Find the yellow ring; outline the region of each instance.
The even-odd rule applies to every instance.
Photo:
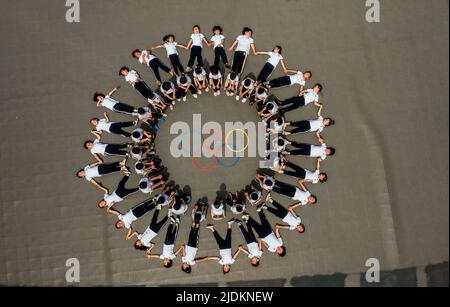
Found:
[[[237,128],[235,128],[233,129],[227,133],[225,140],[225,143],[228,149],[233,152],[235,153],[239,153],[244,151],[248,148],[249,144],[249,138],[248,134],[245,130]],[[238,151],[233,148],[230,147],[228,143],[228,140],[229,136],[235,131],[239,131],[243,133],[247,139],[246,144],[244,148]]]

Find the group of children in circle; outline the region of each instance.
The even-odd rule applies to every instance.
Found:
[[[321,84],[316,84],[310,89],[304,89],[307,80],[311,79],[312,73],[287,68],[282,57],[282,46],[277,46],[268,52],[256,51],[250,28],[245,27],[227,51],[235,50],[231,66],[228,60],[221,26],[213,26],[213,37],[208,41],[196,24],[187,45],[178,44],[172,34],[164,36],[163,43],[148,50],[134,50],[131,55],[154,72],[158,89],[152,90],[137,71],[123,66],[118,73],[148,101],[147,106],[137,108],[116,100],[111,97],[120,87],[116,87],[107,94],[95,93],[93,98],[97,107],[103,107],[115,112],[133,116],[136,120],[124,122],[112,122],[105,111],[102,119],[92,118],[89,123],[95,128],[90,132],[96,139],[86,141],[83,146],[94,156],[96,161],[77,172],[77,177],[86,179],[105,193],[97,205],[118,218],[115,227],[128,229],[126,239],[136,236],[135,249],[146,251],[147,259],[160,259],[166,268],[171,267],[175,258],[182,253],[181,269],[186,273],[191,273],[192,266],[207,261],[218,261],[225,275],[240,254],[247,255],[252,266],[259,266],[264,248],[283,257],[287,252],[281,236],[281,230],[295,230],[302,234],[306,229],[295,209],[304,205],[317,203],[317,197],[308,191],[306,183],[322,183],[328,180],[328,175],[320,170],[322,161],[334,154],[335,149],[326,145],[321,133],[324,128],[334,124],[332,118],[322,118],[323,104],[318,101],[323,88]],[[268,170],[258,170],[253,183],[244,190],[233,193],[227,192],[226,197],[216,199],[211,205],[200,199],[192,208],[192,221],[188,241],[175,250],[175,245],[180,224],[180,217],[186,213],[192,200],[189,192],[174,184],[167,184],[168,174],[154,148],[159,124],[165,121],[168,107],[171,111],[177,102],[186,101],[189,93],[195,98],[211,89],[217,97],[223,89],[227,96],[235,96],[237,101],[256,106],[258,114],[267,127]],[[225,219],[227,206],[235,216],[241,215],[241,220],[234,218],[228,221],[225,239],[219,235],[213,224],[208,224],[219,247],[219,256],[196,257],[198,249],[200,225],[207,217],[208,209],[214,221]],[[250,50],[255,55],[267,55],[268,59],[257,77],[242,75]],[[114,206],[133,193],[141,192],[149,195],[158,189],[162,190],[122,214]],[[286,113],[313,103],[317,108],[317,118],[312,120],[286,121]],[[299,94],[283,101],[269,95],[270,90],[294,85],[300,85]],[[113,192],[97,181],[100,176],[122,171],[124,175]],[[289,155],[317,158],[316,170],[312,171],[301,167],[288,160]],[[316,134],[319,145],[302,143],[288,139],[288,136],[311,132]],[[232,226],[236,222],[247,246],[240,245],[233,254],[231,238]],[[155,245],[152,241],[168,220],[169,222],[161,254],[153,253]],[[149,226],[141,233],[132,228],[134,222],[152,210],[155,210]],[[207,73],[202,53],[203,45],[214,46],[214,63]],[[127,164],[128,159],[135,159],[133,171],[141,177],[137,188],[127,188],[126,184],[132,171]],[[116,144],[102,142],[103,133],[120,135],[130,141]],[[187,70],[183,67],[177,51],[178,47],[191,50]],[[272,191],[296,202],[287,208],[271,198]],[[167,66],[153,54],[157,48],[165,48],[172,67]],[[297,179],[297,186],[275,179],[276,174],[283,174]],[[284,76],[268,80],[279,63],[284,71]],[[247,204],[257,207],[259,222],[247,213]],[[282,221],[273,227],[263,211],[269,212]],[[104,156],[122,157],[120,161],[109,163],[104,162]],[[160,70],[167,72],[173,81],[162,81]],[[168,212],[162,219],[157,220],[162,207],[169,207]],[[224,69],[230,69],[227,77],[223,78]],[[132,132],[125,131],[129,127],[134,127]],[[136,126],[142,121],[141,127]]]

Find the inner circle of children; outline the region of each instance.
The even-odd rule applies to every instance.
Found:
[[[319,100],[323,87],[318,83],[306,88],[306,82],[312,78],[313,72],[287,68],[282,53],[282,46],[275,46],[269,51],[256,51],[252,29],[245,27],[228,48],[221,26],[213,26],[210,41],[201,32],[200,26],[196,25],[186,45],[178,43],[172,34],[165,35],[162,43],[147,50],[136,49],[130,53],[139,63],[152,70],[156,79],[156,90],[151,89],[136,70],[126,67],[119,68],[119,75],[146,99],[146,106],[140,107],[131,106],[112,98],[119,88],[115,88],[105,95],[97,91],[93,98],[96,105],[117,113],[128,114],[131,119],[127,122],[114,122],[105,111],[103,117],[90,119],[92,139],[84,142],[84,148],[94,156],[95,162],[78,171],[76,176],[93,184],[105,193],[97,204],[116,218],[115,226],[118,230],[126,229],[126,240],[134,239],[134,249],[145,252],[145,258],[160,261],[164,267],[170,268],[177,257],[181,257],[180,267],[183,272],[189,274],[194,266],[206,262],[218,262],[224,274],[229,273],[233,264],[240,255],[247,256],[251,265],[258,268],[265,250],[281,257],[286,255],[287,249],[282,237],[282,231],[295,231],[302,235],[306,228],[296,210],[300,206],[315,205],[319,199],[309,191],[307,185],[327,182],[327,174],[321,170],[322,161],[335,153],[335,149],[326,145],[321,133],[326,127],[334,125],[333,119],[322,116],[323,104]],[[268,155],[276,152],[276,159],[270,159],[270,168],[257,171],[253,182],[241,191],[227,192],[210,204],[201,199],[193,203],[189,192],[168,181],[167,169],[163,166],[154,149],[159,123],[164,122],[168,112],[191,96],[195,99],[204,92],[211,91],[217,97],[223,90],[227,96],[234,96],[237,101],[255,106],[258,114],[267,125],[267,141]],[[209,216],[214,221],[226,220],[227,210],[235,217],[227,220],[227,231],[225,236],[220,235],[212,223],[206,226],[215,238],[218,248],[217,255],[197,258],[201,225]],[[249,54],[266,56],[267,60],[256,78],[253,74],[242,76]],[[317,108],[317,118],[306,120],[287,120],[286,115],[291,111],[311,104]],[[127,197],[138,192],[148,194],[148,199],[127,210],[118,210],[117,205]],[[269,95],[270,90],[299,85],[298,95],[282,100]],[[310,170],[288,161],[290,156],[312,157],[316,160],[316,170]],[[122,172],[123,176],[116,187],[112,190],[105,187],[99,181],[99,177]],[[297,135],[313,132],[317,137],[317,144],[308,144],[293,140]],[[151,220],[147,228],[139,231],[133,227],[133,223],[152,211]],[[202,53],[204,47],[214,47],[214,64],[207,68]],[[189,238],[177,238],[181,220],[186,215],[190,216],[183,219],[190,228]],[[271,192],[290,198],[294,203],[286,207],[272,199]],[[242,235],[242,244],[233,246],[231,237],[234,224]],[[179,58],[179,49],[190,50],[190,59],[185,69]],[[120,143],[105,143],[102,138],[106,134],[120,135],[124,141]],[[161,231],[168,223],[163,246],[156,246],[152,241]],[[137,187],[129,188],[126,184],[132,171],[141,177]],[[280,174],[296,178],[298,184],[294,185],[278,180],[275,176]],[[271,73],[280,65],[285,76],[270,79]],[[168,57],[164,60],[158,58],[154,52],[158,49],[165,49]],[[265,214],[273,215],[280,222],[272,226]],[[118,157],[118,162],[105,162],[103,157]],[[255,218],[248,214],[251,207],[256,209]],[[234,52],[231,64],[227,53]],[[277,135],[271,141],[268,134]],[[161,71],[165,73],[166,82],[161,75]]]

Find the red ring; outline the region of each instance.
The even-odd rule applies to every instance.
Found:
[[[193,167],[194,167],[203,172],[206,172],[214,168],[218,163],[216,159],[212,159],[213,161],[213,163],[207,167],[203,167],[199,165],[198,165],[196,157],[192,157],[192,163]]]

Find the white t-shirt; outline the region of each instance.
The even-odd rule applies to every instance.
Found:
[[[289,75],[291,83],[292,84],[298,84],[302,86],[306,85],[305,84],[305,80],[303,74],[303,72],[299,71],[296,72],[298,73],[291,75]]]
[[[93,178],[100,177],[99,171],[98,170],[98,166],[94,167],[86,166],[84,169],[85,174],[85,178],[87,181],[91,181]]]
[[[164,199],[164,202],[160,204],[162,205],[160,206],[164,206],[168,205],[171,200],[169,196],[166,194],[163,193],[158,195],[153,198],[155,202],[159,202],[157,201],[161,198]]]
[[[201,33],[192,33],[191,36],[192,42],[192,46],[198,46],[203,48],[203,40],[205,36]]]
[[[218,35],[216,35],[212,36],[211,40],[214,44],[214,48],[219,47],[223,47],[222,40],[226,37],[220,34]]]
[[[269,63],[275,67],[276,67],[283,58],[283,56],[281,54],[273,52],[269,52],[268,55],[269,55],[269,59],[266,61]]]
[[[297,201],[301,203],[302,205],[306,205],[308,202],[308,197],[312,195],[311,194],[309,191],[306,192],[298,188],[296,188],[296,192],[293,198],[292,199]]]
[[[137,82],[139,78],[138,74],[135,70],[131,70],[125,77],[126,82],[130,82],[133,83]]]
[[[173,42],[171,43],[167,42],[163,45],[165,48],[168,56],[169,56],[173,54],[178,54],[176,46],[179,44],[177,42]]]
[[[109,132],[110,127],[112,123],[110,122],[106,119],[100,119],[98,123],[95,127],[96,130],[99,131],[104,131]]]
[[[315,145],[311,145],[311,151],[310,156],[313,157],[317,158],[319,157],[323,160],[325,160],[327,158],[326,151],[327,147],[326,144],[324,144],[320,146]]]
[[[97,139],[93,141],[93,146],[90,150],[91,153],[94,154],[99,154],[104,155],[106,150],[107,144],[102,143]]]
[[[144,246],[148,247],[151,245],[151,241],[157,236],[157,233],[156,233],[148,227],[147,227],[144,233],[137,235],[137,237],[141,242]]]
[[[259,247],[259,244],[255,242],[248,244],[247,245],[248,251],[249,253],[248,258],[258,257],[259,258],[262,256],[263,252]]]
[[[282,238],[277,238],[275,234],[275,233],[272,232],[271,234],[264,238],[262,240],[266,242],[268,246],[268,251],[272,252],[276,252],[276,249],[279,247],[283,246],[283,242]]]
[[[124,223],[124,227],[128,229],[130,228],[133,222],[137,220],[137,217],[135,217],[132,210],[128,210],[124,215],[121,214],[116,217]]]
[[[311,120],[309,121],[310,125],[310,132],[315,132],[317,131],[322,132],[324,130],[323,117],[321,116],[314,120]]]
[[[246,209],[246,205],[244,204],[240,204],[242,207],[242,211],[240,212],[237,211],[236,206],[237,205],[239,205],[237,204],[233,206],[231,206],[229,207],[232,213],[236,215],[238,215],[244,213]]]
[[[106,202],[106,207],[109,208],[116,203],[123,201],[123,199],[117,195],[115,191],[114,192],[110,194],[106,194],[104,195],[104,199]]]
[[[313,184],[317,184],[319,181],[319,177],[320,171],[318,170],[314,171],[316,172],[312,172],[309,170],[305,169],[305,179],[311,180]]]
[[[155,56],[150,53],[150,52],[146,50],[142,50],[141,53],[141,54],[138,60],[141,64],[144,64],[144,58],[146,62],[146,65],[149,65],[150,61],[156,58]]]
[[[219,264],[222,265],[232,265],[235,261],[232,256],[232,250],[230,249],[223,249],[219,250],[219,251],[221,259],[219,260]]]
[[[262,93],[264,94],[258,94],[256,91],[255,97],[259,100],[263,100],[267,98],[268,97],[268,93],[266,92]]]
[[[275,157],[271,162],[272,162],[271,168],[276,169],[280,167],[280,164],[281,160],[279,156]],[[268,161],[270,161],[269,158]]]
[[[198,248],[195,248],[187,245],[185,250],[186,256],[183,256],[182,258],[182,262],[185,262],[191,265],[191,266],[196,264],[196,263],[195,259]]]
[[[142,148],[138,154],[136,154],[131,151],[130,150],[131,156],[132,158],[139,161],[140,160],[141,160],[143,156],[142,150]]]
[[[285,129],[285,123],[283,119],[283,123],[281,125],[277,123],[277,121],[275,120],[270,123],[272,125],[271,127],[274,131],[279,132],[283,132]]]
[[[319,95],[316,93],[315,93],[313,89],[309,89],[304,93],[305,105],[306,105],[313,102],[319,102]]]
[[[152,99],[148,99],[148,101],[154,108],[158,103],[162,102],[161,98],[158,94],[154,93],[155,95],[156,96]]]
[[[288,229],[292,230],[296,229],[297,226],[301,224],[301,218],[299,217],[296,218],[293,214],[289,212],[282,220],[284,223],[289,225],[291,227]]]
[[[173,251],[174,247],[174,245],[168,245],[164,244],[163,246],[163,250],[161,256],[160,254],[160,259],[165,260],[163,259],[168,259],[172,260],[176,258],[176,256]]]
[[[183,203],[184,204],[181,204],[179,209],[177,210],[176,210],[172,208],[171,210],[174,215],[183,215],[188,209],[188,205]]]
[[[139,182],[139,184],[143,182],[145,182],[147,183],[147,187],[145,189],[141,189],[140,187],[140,191],[146,194],[152,193],[153,189],[152,190],[153,182],[148,178],[142,178]]]
[[[209,78],[212,79],[217,80],[222,78],[222,75],[220,71],[215,75],[211,73],[209,74]]]
[[[143,129],[142,128],[138,128],[134,130],[133,130],[131,138],[133,142],[138,143],[142,140],[144,136],[143,131]],[[140,134],[141,135],[137,138],[136,138],[132,135],[136,132],[139,132]]]
[[[148,107],[143,107],[143,108],[145,112],[145,113],[141,115],[142,114],[139,114],[137,115],[139,119],[139,120],[143,121],[148,120],[151,116],[150,111]],[[139,129],[140,129],[139,131],[143,130],[139,128],[135,130],[133,131],[135,131]],[[140,141],[136,141],[134,142],[139,142]],[[134,141],[134,139],[132,140]]]
[[[253,38],[250,37],[250,38],[244,35],[239,35],[236,39],[238,42],[238,44],[236,48],[236,51],[242,51],[246,53],[248,55],[249,53],[251,44],[255,43],[254,42]]]
[[[113,107],[119,102],[113,99],[109,96],[105,96],[102,102],[101,101],[101,106],[102,106],[110,110],[114,111],[114,109]]]
[[[211,206],[211,211],[213,216],[223,216],[224,214],[224,206],[222,203],[219,208],[214,207],[216,206]]]
[[[202,72],[199,74],[198,75],[194,69],[193,75],[195,79],[196,77],[199,81],[203,81],[206,77],[206,72],[204,68],[202,68]]]

